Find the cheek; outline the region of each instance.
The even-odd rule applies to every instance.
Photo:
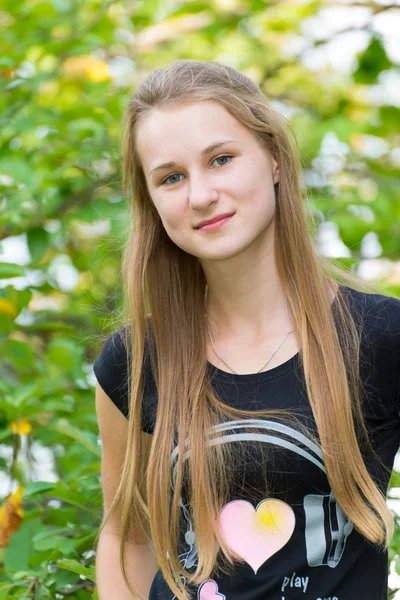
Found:
[[[184,226],[186,220],[184,207],[177,197],[172,198],[172,193],[167,202],[163,198],[163,202],[158,205],[158,211],[165,230],[170,237],[176,239],[177,237],[181,237],[185,229]]]
[[[156,195],[153,197],[153,201],[156,207],[161,219],[164,224],[169,224],[173,226],[175,223],[182,219],[182,211],[183,209],[178,197],[174,194],[170,194],[169,197],[161,197]]]
[[[246,172],[236,175],[230,183],[230,188],[232,197],[237,199],[241,204],[244,203],[252,208],[266,200],[269,194],[267,184],[264,177],[255,169],[250,167]]]
[[[172,204],[167,207],[164,207],[163,214],[163,220],[166,225],[173,229],[177,227],[182,227],[184,214],[183,215],[183,210],[179,208],[178,204]]]
[[[259,202],[270,204],[274,200],[275,194],[274,186],[272,177],[269,174],[267,165],[262,165],[257,166],[253,171],[251,176],[247,180],[248,189],[251,190],[252,196]]]

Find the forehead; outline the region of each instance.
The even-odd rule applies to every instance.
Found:
[[[199,152],[209,143],[222,139],[245,140],[252,136],[248,129],[236,119],[219,103],[215,101],[202,101],[179,107],[169,108],[152,108],[138,124],[136,136],[136,141],[138,153],[145,168],[151,168],[152,164],[159,159],[171,160],[185,157],[189,153],[195,151]]]

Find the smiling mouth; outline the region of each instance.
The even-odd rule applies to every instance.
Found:
[[[205,231],[205,232],[209,231],[213,231],[218,229],[231,219],[234,215],[233,214],[228,216],[208,224],[202,226],[198,228],[196,228],[200,231]]]
[[[219,215],[215,215],[217,216],[212,219],[203,221],[203,222],[193,228],[198,229],[200,229],[199,228],[216,222],[231,216],[236,213],[222,213]]]

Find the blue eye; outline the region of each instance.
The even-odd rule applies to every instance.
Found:
[[[169,183],[166,183],[173,177],[180,176],[180,174],[178,173],[174,173],[169,176],[161,182],[161,185],[169,186],[179,182],[179,180],[177,181],[173,181]],[[234,157],[230,155],[221,155],[212,160],[212,164],[213,163],[218,160],[228,158],[226,159],[231,159]],[[219,164],[220,167],[224,166],[228,163],[224,163],[223,165]]]
[[[177,174],[173,174],[168,177],[164,180],[162,181],[162,185],[172,185],[173,184],[178,182],[176,181],[171,182],[173,183],[167,184],[167,182],[171,177],[175,177],[179,175],[179,174],[175,173]]]
[[[226,158],[230,159],[233,157],[229,155],[222,155],[217,157],[216,157],[213,162],[222,158]],[[221,166],[225,166],[223,165],[218,165]],[[225,164],[227,164],[226,162]]]

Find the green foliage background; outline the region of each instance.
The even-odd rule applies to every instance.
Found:
[[[344,74],[327,67],[311,69],[302,62],[302,52],[330,43],[323,36],[305,39],[301,26],[331,3],[308,1],[215,0],[210,2],[66,0],[3,0],[0,9],[0,238],[5,244],[16,237],[29,249],[28,261],[0,262],[0,413],[1,471],[10,478],[10,493],[18,481],[23,487],[23,522],[0,553],[0,600],[15,598],[43,599],[67,597],[82,600],[96,597],[93,542],[102,514],[100,471],[101,450],[95,413],[92,364],[112,327],[112,318],[121,304],[120,259],[127,233],[127,213],[121,190],[120,126],[123,109],[134,86],[149,69],[180,57],[224,61],[256,79],[272,103],[289,117],[297,136],[312,204],[321,224],[333,222],[350,255],[342,261],[356,269],[366,257],[362,240],[374,231],[383,250],[379,258],[396,264],[400,255],[399,150],[399,105],[371,101],[370,90],[395,69],[380,36],[372,29],[372,15],[392,9],[370,1],[371,22],[361,27],[369,37],[365,49],[357,57],[351,74]],[[392,294],[400,296],[400,273],[390,267],[381,285]],[[397,526],[389,557],[400,573],[400,532]],[[345,150],[340,157],[326,154],[325,141],[339,139]],[[33,428],[28,435],[13,434],[13,427],[24,417]],[[51,458],[54,477],[43,481],[38,468]],[[389,493],[400,484],[400,473],[393,472]],[[383,151],[374,154],[369,150],[371,141],[380,142]],[[353,30],[345,22],[342,30]]]

